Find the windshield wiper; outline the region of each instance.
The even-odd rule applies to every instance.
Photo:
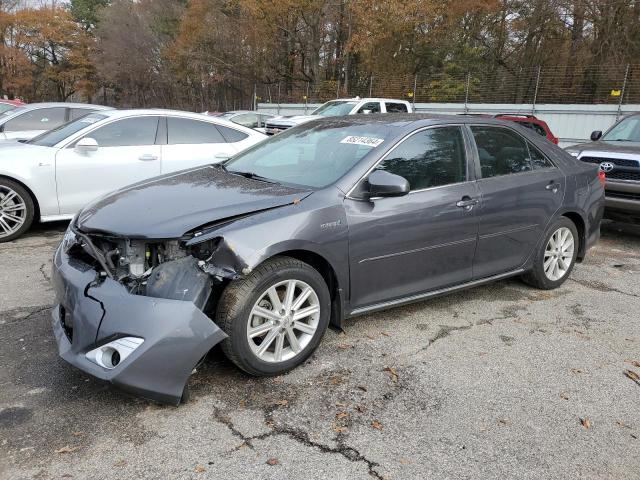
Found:
[[[225,170],[229,173],[245,177],[246,178],[258,180],[266,183],[277,184],[278,184],[278,182],[273,180],[266,177],[264,177],[253,172],[245,172],[229,170]]]

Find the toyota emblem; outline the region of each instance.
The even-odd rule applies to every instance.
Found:
[[[601,164],[600,162],[599,169],[602,171],[606,173],[611,172],[614,168],[615,165],[611,162],[602,162]]]

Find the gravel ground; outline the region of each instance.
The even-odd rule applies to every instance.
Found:
[[[178,408],[163,406],[128,396],[74,369],[58,358],[47,311],[55,300],[49,283],[50,259],[66,225],[43,226],[18,241],[0,245],[0,433],[0,479],[81,479],[170,478],[174,479],[387,478],[559,479],[576,478],[640,479],[640,384],[625,375],[625,371],[640,373],[640,228],[607,223],[600,243],[560,289],[548,292],[531,289],[517,280],[504,281],[435,300],[349,320],[343,333],[329,330],[316,354],[301,368],[277,378],[255,379],[238,372],[217,350],[190,380],[191,400]]]

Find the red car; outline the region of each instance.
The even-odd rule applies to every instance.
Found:
[[[9,111],[21,106],[25,105],[25,103],[18,99],[13,100],[5,99],[0,99],[0,114],[5,113],[3,112]]]
[[[542,136],[545,136],[548,140],[557,145],[559,140],[558,138],[554,136],[549,127],[544,121],[539,119],[533,115],[517,114],[497,114],[493,117],[519,123],[524,126],[533,130]]]

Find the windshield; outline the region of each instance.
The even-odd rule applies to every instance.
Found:
[[[612,128],[602,139],[606,141],[619,141],[640,142],[640,116],[633,116],[623,120]]]
[[[373,125],[348,125],[340,124],[320,124],[310,127],[306,125],[295,127],[277,135],[234,157],[225,164],[228,171],[261,178],[283,184],[320,188],[330,185],[340,178],[361,160],[369,152],[380,145],[388,138],[390,131],[387,126]]]
[[[62,125],[54,129],[41,134],[26,142],[28,144],[51,147],[62,141],[68,137],[89,126],[108,117],[104,115],[94,114],[88,115]]]
[[[333,102],[328,102],[318,108],[312,112],[312,115],[331,116],[335,116],[348,115],[353,108],[359,102],[353,101],[331,101]]]

